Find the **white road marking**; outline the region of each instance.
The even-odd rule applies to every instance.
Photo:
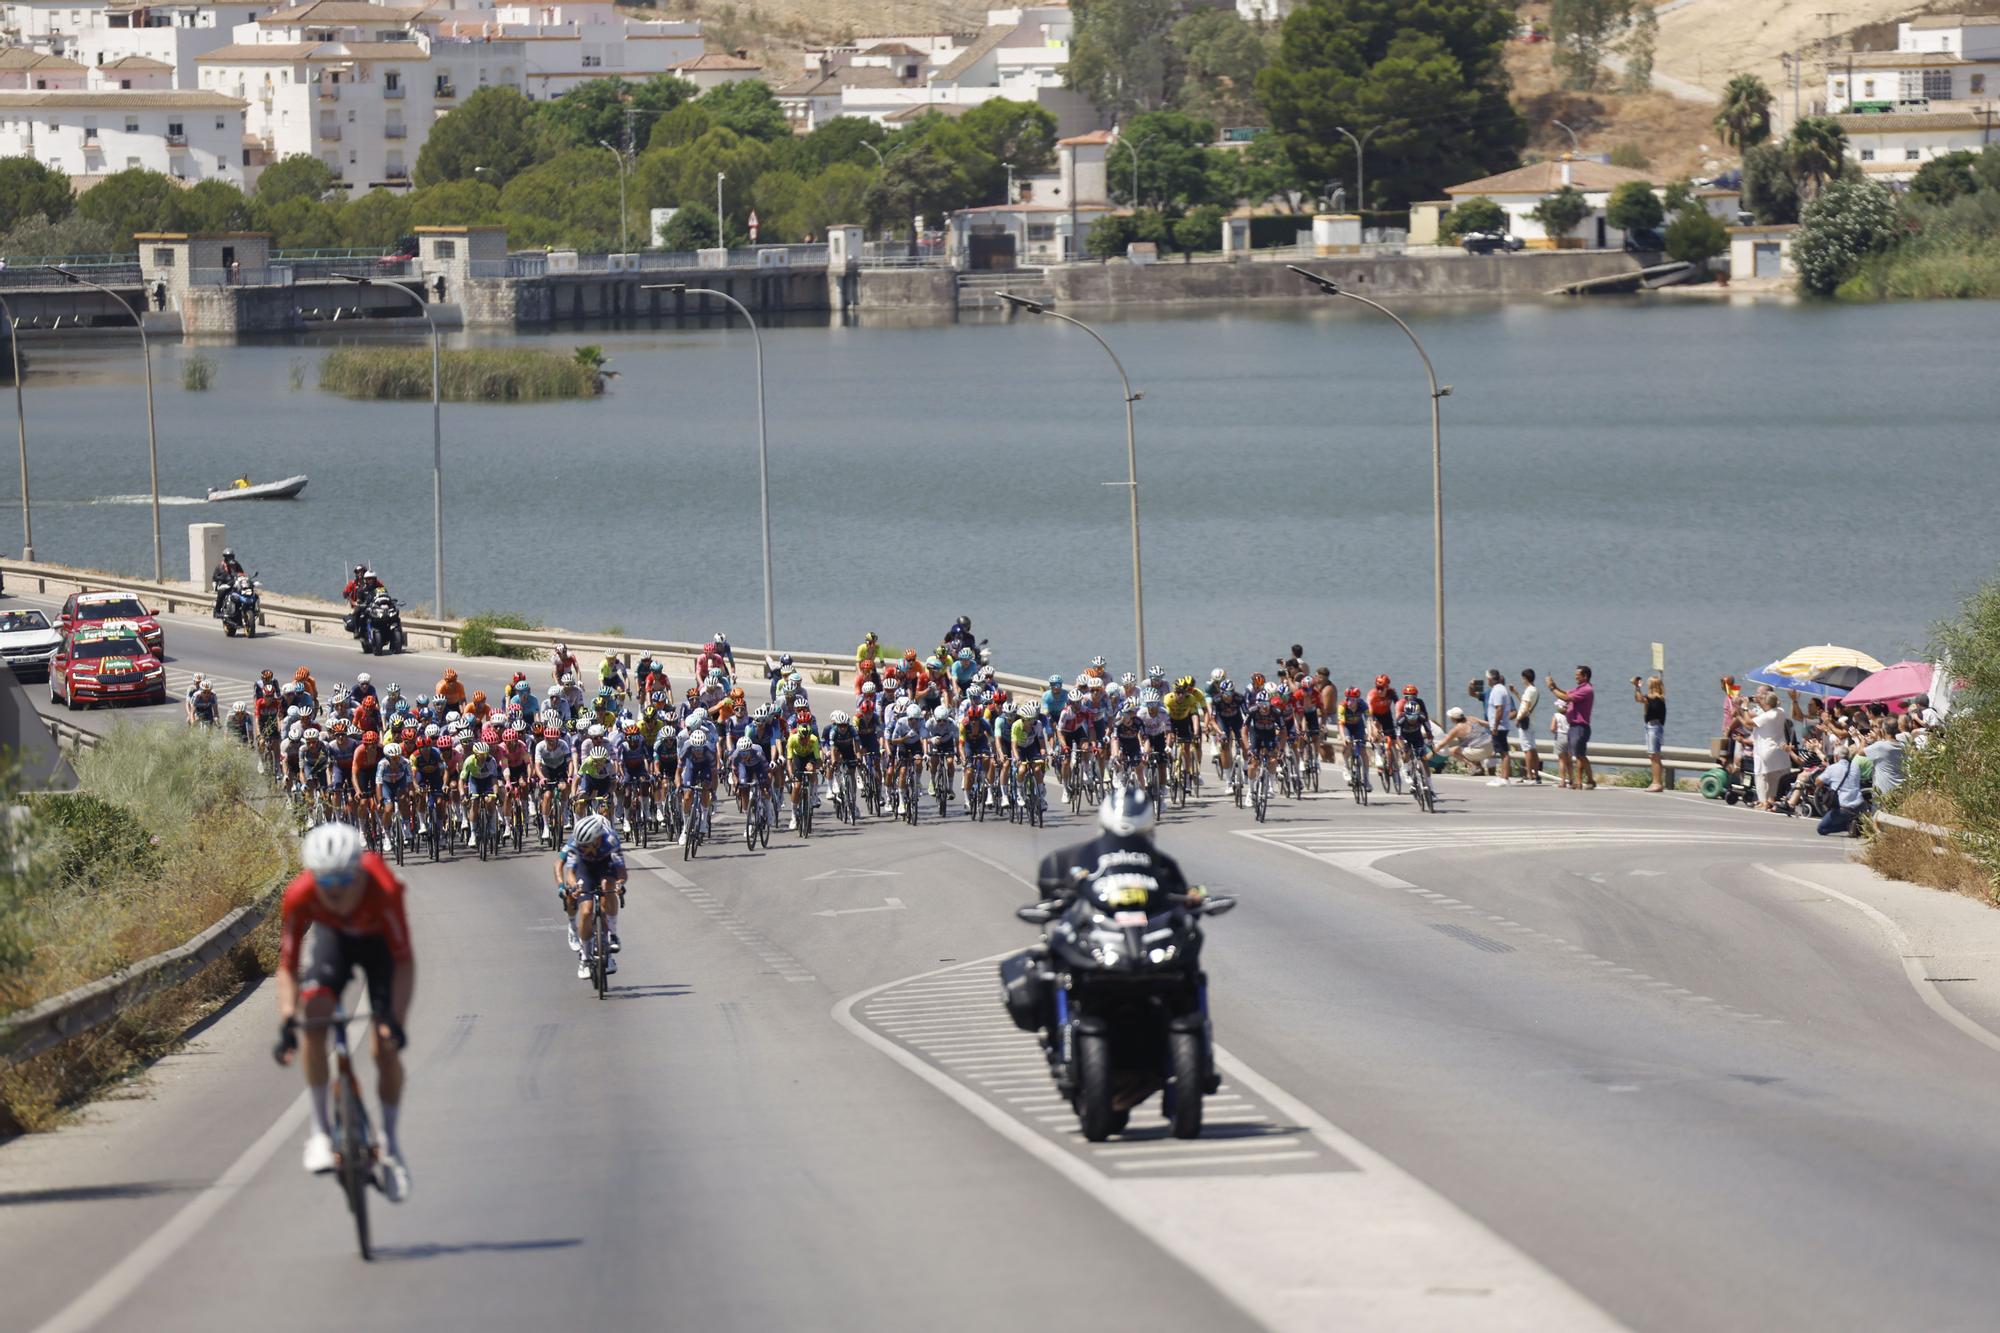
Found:
[[[1206,1154],[1143,1157],[1163,1174],[1127,1172],[1122,1157],[1102,1161],[1073,1152],[995,1101],[868,1024],[858,1011],[878,994],[899,987],[893,981],[851,996],[832,1007],[837,1022],[1148,1236],[1258,1320],[1280,1333],[1498,1329],[1555,1330],[1617,1328],[1606,1314],[1441,1196],[1343,1132],[1218,1048],[1217,1065],[1233,1083],[1260,1098],[1307,1137],[1258,1139],[1259,1152],[1246,1152],[1209,1140],[1188,1141]],[[1306,1172],[1290,1170],[1324,1150],[1359,1169]],[[1441,1304],[1440,1291],[1485,1291],[1477,1309]],[[927,975],[933,979],[969,965],[956,964]],[[1197,1169],[1175,1177],[1168,1167]]]
[[[905,905],[900,898],[886,897],[881,906],[858,908],[821,910],[812,914],[817,917],[835,917],[848,915],[905,910]]]
[[[1856,909],[1873,922],[1882,932],[1892,946],[1910,984],[1925,1004],[1947,1022],[1975,1041],[1992,1050],[2000,1051],[2000,1037],[1955,1007],[1925,974],[1926,968],[1921,960],[1911,956],[1911,947],[1907,935],[1893,920],[1872,905],[1842,892],[1756,862],[1754,869],[1794,885],[1825,894]]]
[[[270,1127],[225,1169],[215,1183],[197,1195],[65,1307],[36,1328],[32,1333],[82,1333],[103,1321],[245,1187],[298,1130],[308,1117],[310,1102],[302,1091]]]
[[[862,868],[846,868],[826,871],[806,877],[804,883],[833,880],[872,877],[898,877],[902,872]]]

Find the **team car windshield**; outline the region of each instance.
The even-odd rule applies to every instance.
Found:
[[[136,598],[122,597],[101,600],[79,601],[76,615],[83,620],[142,618],[147,614],[143,606]]]
[[[74,641],[72,657],[77,660],[97,660],[122,657],[135,658],[145,656],[147,651],[137,639],[129,637],[108,637]]]
[[[9,612],[0,616],[0,633],[10,633],[48,630],[50,626],[44,614],[38,610]]]

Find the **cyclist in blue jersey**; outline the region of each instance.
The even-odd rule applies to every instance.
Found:
[[[559,893],[570,916],[569,946],[579,954],[578,978],[589,980],[595,911],[605,912],[608,946],[614,956],[622,947],[618,932],[618,914],[627,874],[619,840],[608,819],[594,813],[579,820],[570,840],[559,855],[557,875]],[[617,971],[617,958],[606,958],[606,972]]]

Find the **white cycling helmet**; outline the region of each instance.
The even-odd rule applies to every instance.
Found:
[[[1107,666],[1107,660],[1101,655],[1092,657],[1090,664],[1092,668],[1103,668]]]
[[[595,740],[603,738],[606,734],[606,730],[602,724],[593,723],[589,727],[586,734],[589,739]]]
[[[357,674],[356,681],[357,684],[366,684],[371,683],[371,678],[370,673],[364,671]]]
[[[322,735],[321,731],[317,727],[305,729],[303,739],[310,741],[320,739]]]
[[[950,709],[946,706],[940,705],[933,711],[932,716],[933,720],[941,721],[945,721],[949,719],[951,715]]]
[[[836,726],[848,724],[849,719],[848,715],[844,711],[836,710],[831,713],[830,718],[831,723]]]
[[[564,672],[560,678],[560,684],[565,687],[575,684],[575,677],[574,673]]]
[[[304,728],[302,724],[294,722],[286,732],[288,739],[297,740],[302,738],[304,733]]]
[[[387,758],[393,758],[400,757],[402,753],[402,748],[400,744],[392,741],[384,745],[382,753]]]
[[[1226,679],[1226,671],[1220,667],[1215,667],[1209,674],[1209,680],[1213,683],[1219,683]]]
[[[1098,819],[1103,830],[1116,836],[1128,837],[1149,835],[1157,823],[1157,810],[1142,788],[1114,788],[1104,799],[1099,808]]]
[[[474,754],[478,756],[484,756],[490,754],[490,747],[486,742],[481,741],[474,744],[473,749]]]
[[[738,752],[743,751],[754,750],[756,747],[755,743],[747,733],[740,737],[735,747]]]
[[[238,701],[232,705],[231,714],[241,714],[248,712],[248,706],[246,702]]]
[[[365,841],[360,831],[351,824],[340,822],[327,822],[314,827],[305,836],[301,845],[301,858],[304,869],[318,880],[340,886],[352,880],[359,870],[362,856],[365,850]]]
[[[1016,711],[1019,716],[1025,719],[1037,716],[1039,709],[1039,705],[1033,701],[1023,700],[1017,704]]]
[[[427,724],[424,735],[428,738],[435,739],[441,736],[442,732],[440,728],[436,723]]]
[[[697,725],[708,721],[708,714],[705,707],[695,707],[688,716],[689,723]]]
[[[608,820],[598,814],[589,814],[577,823],[572,842],[578,850],[593,851],[602,846],[612,834],[612,828]]]
[[[1136,676],[1130,672],[1126,672],[1121,675],[1119,679],[1120,684],[1129,689],[1137,684]]]
[[[863,684],[861,692],[864,696],[874,695],[878,691],[878,687],[875,682],[870,681]]]

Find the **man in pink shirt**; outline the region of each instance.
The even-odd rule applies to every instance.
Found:
[[[1565,748],[1574,765],[1570,786],[1595,789],[1596,785],[1587,752],[1591,729],[1591,720],[1594,703],[1594,687],[1591,683],[1591,667],[1580,665],[1575,668],[1575,685],[1568,691],[1554,684],[1554,672],[1549,673],[1548,682],[1551,690],[1561,702],[1568,724]]]

